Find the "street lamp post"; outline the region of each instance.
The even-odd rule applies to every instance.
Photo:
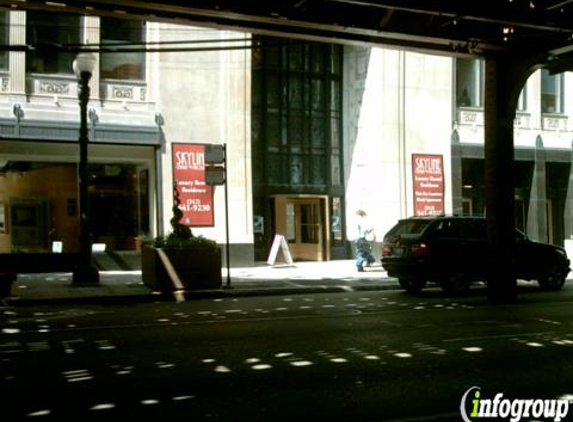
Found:
[[[79,191],[79,203],[80,225],[79,230],[80,252],[80,261],[73,273],[72,284],[99,284],[99,272],[92,262],[89,220],[88,171],[88,143],[87,108],[90,95],[90,91],[89,84],[96,61],[95,56],[91,53],[79,53],[73,63],[73,70],[77,77],[78,85],[78,95],[80,111],[79,148],[80,152],[78,173]]]

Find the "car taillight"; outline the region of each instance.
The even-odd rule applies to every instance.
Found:
[[[382,256],[388,256],[392,254],[392,251],[390,247],[384,246],[382,248]]]
[[[429,250],[428,246],[424,243],[419,243],[421,244],[416,244],[411,246],[411,255],[416,258],[419,258],[424,256],[428,254]]]

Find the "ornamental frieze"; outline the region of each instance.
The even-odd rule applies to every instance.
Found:
[[[70,82],[63,82],[47,81],[39,80],[38,83],[39,93],[46,94],[70,94]]]
[[[113,86],[111,91],[112,97],[112,98],[117,99],[128,99],[130,100],[134,98],[134,91],[133,87],[129,87]]]

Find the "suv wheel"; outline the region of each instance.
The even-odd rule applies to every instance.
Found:
[[[468,274],[462,273],[455,273],[448,276],[441,284],[442,289],[446,294],[451,295],[458,295],[466,293],[469,289],[471,282],[471,280]]]
[[[414,279],[408,278],[399,278],[398,281],[401,287],[410,293],[417,293],[419,292],[425,287],[426,283],[424,280],[418,279],[412,278]]]
[[[555,291],[560,290],[563,286],[566,280],[566,275],[562,269],[558,265],[553,265],[546,274],[538,279],[538,283],[541,289],[547,291]]]

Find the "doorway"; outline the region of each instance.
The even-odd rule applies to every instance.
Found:
[[[328,233],[324,228],[328,227],[327,197],[278,195],[274,197],[275,229],[276,234],[284,234],[293,260],[306,261],[322,261],[330,259]]]

